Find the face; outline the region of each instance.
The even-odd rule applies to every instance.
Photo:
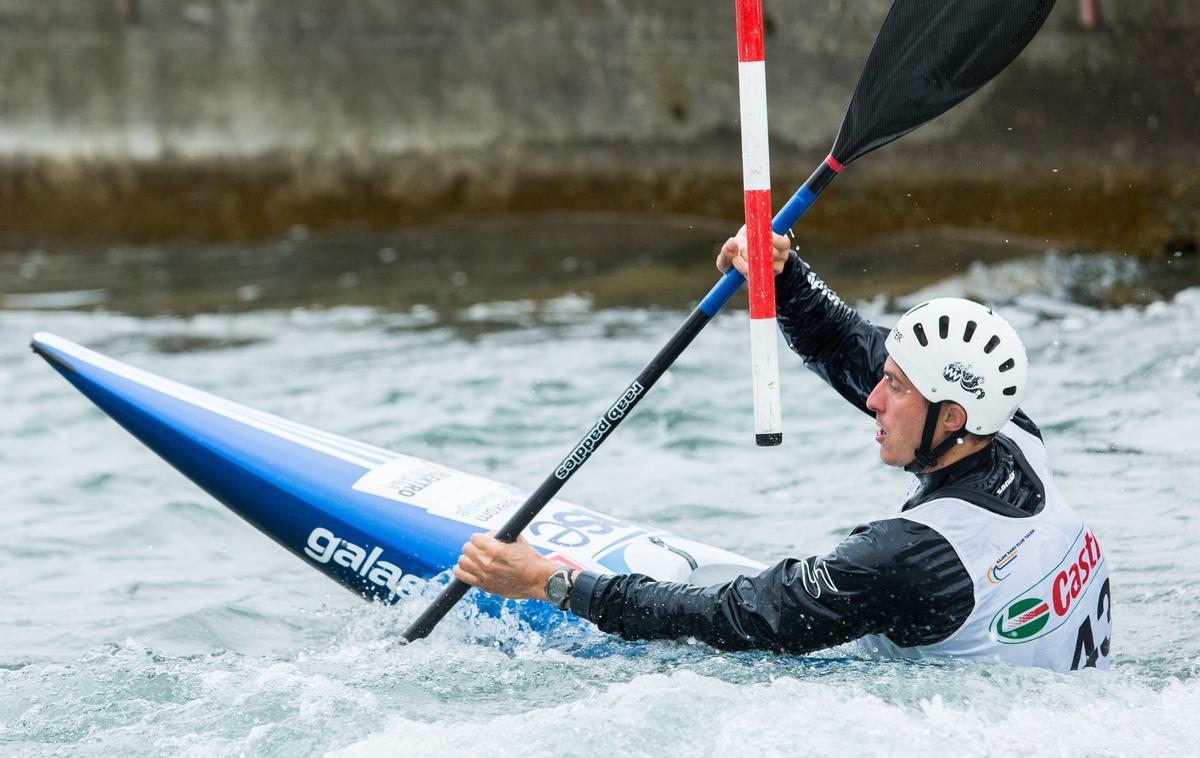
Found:
[[[914,387],[892,358],[888,357],[885,362],[884,375],[871,392],[866,403],[868,409],[875,413],[877,426],[876,440],[880,445],[880,458],[886,465],[904,466],[912,462],[924,428],[928,403]]]

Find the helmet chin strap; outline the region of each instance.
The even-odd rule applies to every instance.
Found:
[[[942,406],[945,401],[930,403],[928,408],[920,445],[915,451],[915,458],[911,463],[905,466],[905,470],[911,473],[919,473],[936,465],[943,455],[965,438],[965,429],[959,431],[950,435],[934,449],[932,445],[934,435]]]

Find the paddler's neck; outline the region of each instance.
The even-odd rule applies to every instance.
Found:
[[[993,436],[980,437],[967,434],[961,442],[951,447],[939,460],[935,465],[920,472],[919,476],[931,474],[944,470],[962,460],[971,456],[989,446],[993,440]],[[939,439],[933,447],[942,443]]]

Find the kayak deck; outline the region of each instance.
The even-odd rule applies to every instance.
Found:
[[[230,401],[117,361],[54,335],[38,332],[30,346],[91,401],[153,451],[243,519],[313,567],[359,596],[393,603],[424,589],[428,581],[455,564],[463,543],[474,533],[498,528],[525,501],[526,493],[509,485],[323,431]],[[542,553],[566,565],[603,573],[643,573],[660,580],[710,584],[764,568],[761,564],[735,554],[556,499],[550,501],[524,534]],[[544,603],[534,603],[540,616],[552,608]]]

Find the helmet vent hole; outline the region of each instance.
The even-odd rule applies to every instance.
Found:
[[[968,321],[963,334],[963,341],[968,344],[971,340],[977,327],[976,321]]]
[[[997,336],[993,336],[986,344],[984,347],[984,354],[990,354],[1000,343],[1000,338]]]
[[[1015,365],[1015,361],[1011,358],[1009,358],[999,366],[999,372],[1006,372],[1012,369]]]
[[[943,340],[947,338],[949,333],[949,317],[944,315],[939,318],[939,335]]]
[[[916,323],[913,327],[913,332],[921,346],[924,347],[928,346],[928,341],[922,323]]]
[[[1003,389],[1002,393],[1007,396],[1012,396],[1016,394],[1017,390],[1017,386],[1010,386]]]

